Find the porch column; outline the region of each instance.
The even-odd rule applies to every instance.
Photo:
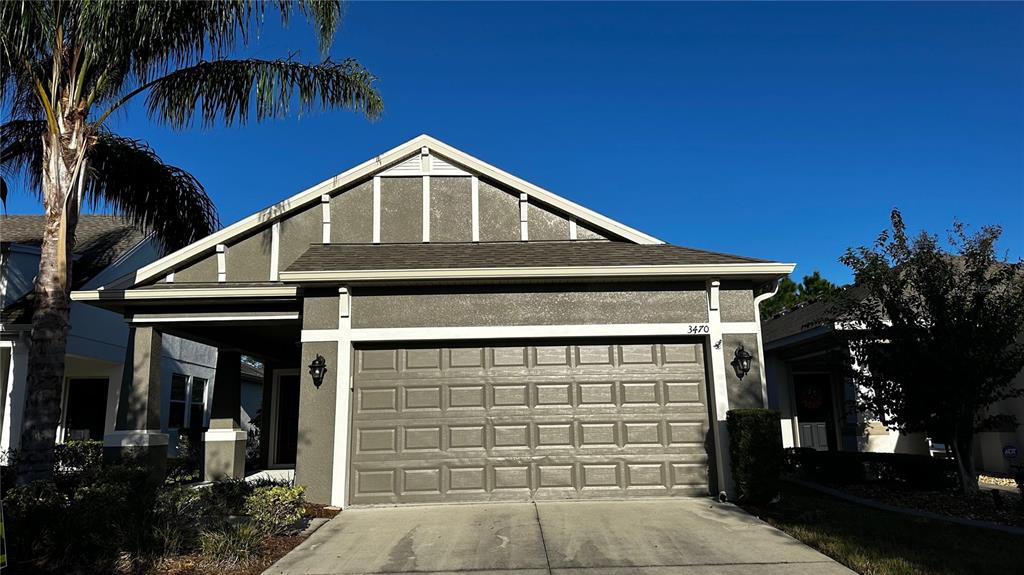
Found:
[[[241,428],[240,421],[241,407],[240,352],[226,349],[218,349],[212,401],[210,427],[203,437],[205,446],[204,471],[204,480],[211,481],[228,478],[239,479],[244,477],[247,433]]]
[[[163,481],[166,471],[168,436],[161,431],[161,374],[162,334],[151,326],[130,327],[114,431],[104,436],[104,455],[109,459],[120,459],[126,456],[142,458],[151,470],[153,479]]]

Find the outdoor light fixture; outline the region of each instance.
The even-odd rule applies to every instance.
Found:
[[[324,376],[327,371],[327,366],[325,358],[318,353],[309,366],[309,372],[316,388],[318,388],[322,385]]]
[[[742,343],[736,350],[731,364],[738,378],[742,379],[750,370],[751,366],[752,355],[744,349]]]

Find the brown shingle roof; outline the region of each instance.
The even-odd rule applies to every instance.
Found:
[[[699,250],[666,244],[646,245],[618,242],[581,242],[552,241],[546,242],[447,243],[421,244],[337,244],[313,245],[288,268],[287,272],[338,270],[373,270],[544,267],[728,264],[768,262],[759,259]]]
[[[72,289],[78,288],[145,239],[146,235],[121,218],[110,215],[81,215],[76,228],[76,241],[74,253]],[[0,220],[0,242],[7,244],[16,244],[37,247],[41,245],[44,223],[44,215],[1,215]],[[7,306],[0,313],[0,321],[5,324],[27,323],[34,309],[31,293]]]

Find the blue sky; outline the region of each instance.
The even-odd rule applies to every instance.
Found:
[[[798,263],[797,276],[819,269],[833,281],[848,282],[850,275],[837,260],[846,247],[868,243],[887,225],[890,208],[900,207],[911,228],[943,233],[956,218],[973,225],[1000,224],[1006,229],[1002,245],[1014,258],[1024,255],[1024,4],[430,4],[353,3],[331,53],[335,58],[355,57],[379,76],[387,112],[376,124],[339,110],[238,128],[174,132],[151,125],[137,108],[115,119],[114,128],[122,134],[148,140],[167,161],[193,172],[208,188],[226,225],[424,132],[554,192],[672,243]],[[242,54],[271,58],[299,50],[303,59],[317,60],[317,50],[307,27],[297,19],[284,31],[270,18],[262,38]],[[9,213],[39,212],[32,198],[22,195],[8,204]]]

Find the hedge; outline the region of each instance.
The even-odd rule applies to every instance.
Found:
[[[736,409],[727,412],[727,423],[733,479],[737,488],[737,500],[758,503],[770,502],[778,494],[780,476],[783,466],[783,453],[780,422],[778,414],[766,409]]]
[[[937,458],[928,455],[893,453],[830,451],[819,451],[807,448],[792,448],[787,450],[787,463],[793,469],[816,481],[837,484],[851,484],[876,482],[900,485],[917,490],[931,490],[957,487],[959,483],[954,460]]]

